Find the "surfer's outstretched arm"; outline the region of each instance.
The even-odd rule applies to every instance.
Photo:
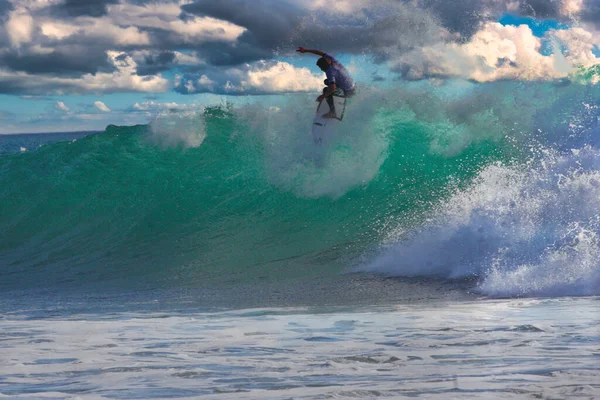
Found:
[[[306,52],[315,54],[322,57],[326,54],[325,53],[319,50],[307,49],[303,47],[298,47],[297,52],[304,53]]]

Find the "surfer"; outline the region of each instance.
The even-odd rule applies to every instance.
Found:
[[[332,56],[319,50],[314,50],[298,47],[297,52],[304,53],[308,52],[320,56],[316,64],[326,75],[327,78],[324,82],[326,86],[323,90],[322,95],[318,96],[316,101],[319,102],[326,98],[330,111],[322,116],[328,118],[336,118],[336,113],[333,95],[348,97],[355,95],[355,84],[346,68]]]

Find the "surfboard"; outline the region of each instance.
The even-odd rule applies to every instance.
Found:
[[[312,132],[311,132],[314,143],[318,144],[322,143],[323,140],[328,134],[333,132],[342,120],[345,112],[346,102],[347,97],[334,95],[333,96],[336,112],[336,117],[332,118],[324,118],[323,115],[329,112],[330,108],[326,100],[322,100],[319,104],[317,108],[312,127]]]

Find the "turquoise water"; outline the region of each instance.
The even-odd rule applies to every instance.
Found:
[[[84,290],[206,289],[323,280],[344,280],[347,272],[451,281],[489,295],[598,294],[597,236],[599,154],[595,147],[597,128],[597,91],[581,87],[556,87],[548,84],[524,85],[504,84],[473,86],[462,84],[440,88],[417,86],[395,91],[364,90],[350,105],[342,125],[320,146],[314,146],[309,136],[312,110],[308,97],[292,97],[278,108],[249,105],[222,105],[191,113],[158,115],[149,126],[109,127],[103,132],[38,146],[30,135],[21,137],[26,144],[17,145],[17,136],[5,137],[0,162],[0,256],[3,290],[57,289],[61,292]],[[524,281],[501,287],[526,272],[535,283],[528,288]],[[577,195],[588,199],[582,206]]]

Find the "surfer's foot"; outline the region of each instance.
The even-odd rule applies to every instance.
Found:
[[[323,118],[336,118],[336,113],[333,111],[331,111],[327,113],[322,115]]]

